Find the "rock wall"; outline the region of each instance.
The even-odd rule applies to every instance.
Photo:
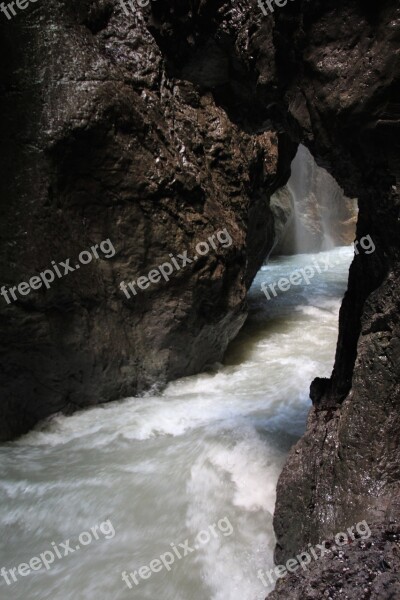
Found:
[[[335,600],[392,600],[400,597],[400,583],[398,575],[400,568],[400,558],[398,550],[400,535],[397,526],[388,519],[382,523],[373,525],[370,530],[371,534],[368,538],[364,539],[358,536],[349,543],[336,548],[334,539],[327,540],[323,557],[316,561],[312,560],[304,568],[299,568],[293,573],[289,573],[283,578],[278,580],[274,592],[268,595],[268,600],[320,600],[324,598]],[[317,557],[321,555],[321,549],[316,548]],[[309,560],[304,555],[304,561]]]
[[[230,340],[234,338],[246,318],[246,289],[273,243],[273,221],[268,198],[287,178],[296,145],[273,127],[258,133],[244,130],[229,119],[210,91],[170,74],[162,51],[149,31],[149,16],[139,10],[127,17],[118,1],[50,1],[32,6],[10,22],[1,19],[1,109],[3,120],[0,240],[0,283],[8,289],[70,257],[74,266],[79,252],[110,238],[116,254],[108,259],[102,257],[52,283],[10,302],[0,296],[1,358],[0,382],[2,414],[0,440],[6,440],[31,428],[38,420],[58,411],[70,412],[78,408],[131,395],[181,376],[192,374],[221,359]],[[119,287],[120,281],[131,282],[183,251],[194,257],[196,244],[225,228],[234,242],[228,247],[219,246],[164,281],[128,299]]]
[[[346,193],[359,198],[358,239],[369,234],[374,241],[375,252],[357,254],[350,270],[348,289],[340,312],[339,337],[333,374],[329,380],[316,379],[311,388],[312,407],[305,436],[292,451],[279,481],[275,520],[275,528],[278,540],[276,558],[279,563],[292,556],[309,543],[316,543],[362,519],[380,523],[399,495],[399,406],[400,398],[399,375],[399,232],[398,142],[396,135],[398,116],[393,100],[399,89],[398,73],[399,9],[386,2],[379,6],[355,3],[318,4],[305,10],[300,23],[293,20],[276,24],[284,40],[290,31],[292,42],[291,60],[299,65],[286,96],[292,99],[289,109],[303,127],[314,154],[335,176]],[[398,520],[397,508],[392,519]]]

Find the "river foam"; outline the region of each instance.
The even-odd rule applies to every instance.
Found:
[[[153,600],[161,596],[165,600],[264,600],[265,592],[256,572],[271,565],[275,540],[272,527],[276,483],[288,450],[304,430],[309,403],[308,390],[314,376],[330,376],[336,345],[338,309],[345,289],[352,248],[339,248],[328,253],[337,266],[317,276],[309,286],[298,286],[268,302],[261,290],[262,281],[273,281],[310,262],[313,256],[276,257],[258,273],[249,297],[250,318],[227,354],[226,361],[213,371],[171,383],[162,394],[116,402],[67,417],[57,416],[16,442],[0,446],[0,522],[2,527],[1,566],[13,567],[44,551],[50,543],[72,538],[105,519],[111,519],[117,535],[111,540],[100,540],[57,562],[52,570],[34,572],[11,586],[1,585],[9,600],[94,600],[99,597],[109,600]],[[228,538],[221,535],[174,565],[170,572],[163,570],[129,590],[121,578],[122,571],[134,571],[168,551],[171,543],[183,542],[224,517],[229,519],[234,531]]]

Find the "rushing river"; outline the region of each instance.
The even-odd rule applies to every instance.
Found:
[[[171,383],[162,395],[126,400],[85,411],[70,417],[58,417],[18,441],[0,446],[0,518],[1,524],[0,567],[5,567],[10,586],[3,575],[0,579],[0,596],[12,600],[264,600],[267,591],[257,577],[257,569],[272,568],[274,541],[272,525],[276,484],[289,448],[303,432],[310,403],[307,392],[313,377],[330,375],[336,346],[338,310],[345,288],[353,251],[350,246],[321,254],[275,258],[259,272],[249,295],[250,315],[246,325],[229,350],[224,365],[209,373]],[[303,266],[312,265],[315,258],[323,272],[314,276],[309,285],[296,285],[268,301],[261,289],[261,282],[271,283]],[[47,568],[34,560],[29,574],[26,566],[14,572],[16,583],[8,571],[46,552]],[[124,583],[121,572],[136,573],[142,566],[141,575]],[[90,529],[102,523],[95,536]],[[325,270],[327,257],[333,265]]]

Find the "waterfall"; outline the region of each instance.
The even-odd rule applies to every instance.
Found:
[[[354,240],[355,232],[357,211],[355,201],[346,197],[343,191],[329,173],[324,169],[318,166],[311,154],[305,146],[300,145],[291,166],[291,176],[286,186],[271,198],[271,208],[276,218],[276,246],[274,250],[275,254],[291,254],[330,250],[336,246],[349,244]],[[286,223],[282,227],[282,216],[285,212]],[[286,202],[286,206],[286,212],[281,207]]]

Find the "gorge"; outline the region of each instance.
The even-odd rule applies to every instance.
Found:
[[[290,447],[303,435],[309,403],[309,384],[315,375],[329,375],[333,363],[340,301],[346,287],[352,247],[343,247],[322,255],[340,264],[315,278],[312,285],[297,286],[268,303],[260,288],[262,282],[291,272],[293,268],[307,265],[320,254],[273,258],[257,275],[249,295],[249,319],[230,349],[224,363],[205,374],[188,377],[169,384],[162,394],[152,393],[80,412],[70,417],[58,416],[12,444],[1,446],[1,528],[7,540],[7,570],[50,548],[49,540],[58,543],[71,537],[73,549],[79,533],[109,518],[116,532],[113,540],[101,540],[54,563],[47,572],[28,575],[3,590],[14,600],[36,597],[60,600],[79,597],[82,589],[90,596],[100,589],[104,598],[157,598],[203,600],[207,598],[263,600],[273,586],[265,587],[256,573],[273,568],[274,538],[272,520],[277,480]],[[230,536],[219,535],[178,561],[145,579],[138,577],[139,570],[187,539],[192,550],[197,533],[226,517],[234,530]],[[122,573],[137,574],[129,579],[131,587],[122,579]]]
[[[111,239],[117,253],[9,305],[1,301],[1,438],[6,489],[2,524],[8,527],[6,542],[17,558],[28,538],[24,514],[39,521],[29,546],[33,556],[46,531],[65,538],[106,517],[96,493],[115,485],[110,506],[121,515],[138,492],[104,465],[132,473],[145,498],[173,502],[168,490],[183,490],[185,480],[177,477],[193,469],[188,491],[198,499],[197,508],[214,520],[228,516],[224,510],[234,497],[243,511],[234,518],[246,520],[255,501],[246,494],[260,485],[254,506],[262,506],[245,537],[259,548],[260,569],[272,564],[274,491],[280,468],[274,523],[276,564],[360,521],[368,520],[373,544],[364,551],[357,543],[346,549],[352,574],[345,582],[341,559],[281,579],[270,598],[336,598],[345,584],[348,598],[395,598],[399,590],[395,547],[399,535],[399,7],[392,1],[297,0],[265,17],[256,5],[237,0],[194,0],[185,5],[177,0],[155,1],[126,18],[120,4],[111,0],[58,0],[37,3],[8,22],[0,21],[2,140],[0,146],[4,174],[1,180],[0,271],[6,287],[17,285],[53,262],[71,257],[101,241]],[[304,210],[313,208],[312,194],[295,217],[291,214],[290,166],[297,152],[308,152],[344,190],[344,204],[350,212],[358,198],[357,239],[371,237],[376,251],[354,255],[347,282],[347,269],[327,272],[331,287],[322,303],[310,298],[300,333],[291,330],[294,353],[305,360],[312,344],[317,361],[319,335],[306,337],[307,328],[327,327],[326,346],[314,367],[275,381],[276,398],[259,416],[250,395],[232,405],[210,401],[209,420],[201,404],[195,404],[211,387],[216,394],[226,368],[235,381],[228,394],[239,393],[243,373],[234,361],[219,370],[201,375],[222,360],[257,322],[257,293],[254,291],[267,256],[277,276],[306,264],[293,256],[280,259],[281,252],[293,253],[304,234]],[[164,286],[141,295],[139,302],[125,299],[117,287],[226,227],[234,243],[199,260]],[[143,565],[156,549],[145,546],[150,530],[155,535],[161,526],[171,542],[187,538],[181,524],[160,510],[153,529],[140,530],[140,519],[151,525],[152,513],[146,504],[132,516],[133,532],[125,522],[112,568],[126,568],[132,541],[144,549]],[[49,572],[46,591],[27,577],[12,590],[16,599],[32,588],[32,597],[75,598],[79,581],[93,597],[99,588],[78,566],[74,577],[63,571],[64,592],[58,592],[57,569]],[[214,555],[205,571],[213,600],[262,593],[256,577],[250,587],[239,587],[243,553],[221,587]],[[236,492],[221,494],[213,488],[223,514],[207,515],[207,486],[202,477],[196,478],[200,450],[212,458],[207,476],[211,487],[215,468],[227,467],[229,482],[239,482]],[[254,334],[262,348],[255,376],[254,395],[268,397],[268,382],[262,376],[263,369],[273,369],[275,331]],[[286,309],[301,305],[294,288],[268,304],[262,294],[265,311],[284,310],[279,346],[291,324]],[[194,430],[176,455],[175,481],[160,472],[168,467],[165,437]],[[331,212],[341,222],[339,245],[348,244],[354,220],[349,212]],[[262,438],[266,423],[286,422],[276,451],[273,426],[270,439]],[[205,598],[179,563],[187,597]],[[109,549],[86,559],[99,561],[86,574],[105,571]],[[110,577],[98,584],[106,597],[131,597],[113,589]],[[148,588],[151,599],[161,594],[175,599],[173,588]],[[204,525],[186,505],[192,534]],[[336,314],[344,292],[335,358]],[[57,510],[71,510],[65,527],[57,520]],[[155,463],[146,459],[150,447],[135,442],[151,439]],[[156,492],[144,475],[153,472],[161,487]],[[298,408],[281,401],[291,388]],[[49,415],[58,415],[38,430],[27,433]],[[303,250],[316,253],[320,234]],[[312,406],[306,422],[308,387],[311,382]],[[56,480],[69,456],[64,480]],[[221,435],[228,449],[217,446]]]

